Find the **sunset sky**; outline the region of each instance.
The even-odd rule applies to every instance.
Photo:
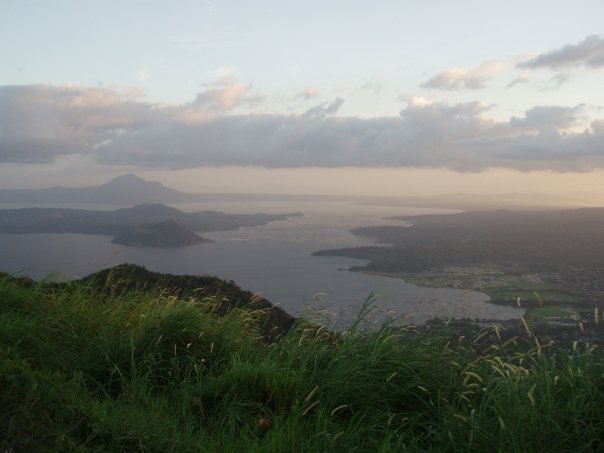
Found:
[[[592,192],[604,195],[604,1],[385,1],[381,2],[339,1],[237,1],[48,1],[2,0],[0,12],[0,188],[98,184],[120,174],[135,173],[183,190],[225,192],[341,193],[407,195],[459,192]]]

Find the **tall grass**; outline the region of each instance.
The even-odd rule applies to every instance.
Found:
[[[55,289],[41,284],[25,288],[7,277],[0,282],[0,451],[271,451],[495,451],[593,451],[603,448],[604,428],[604,360],[596,348],[582,346],[568,352],[534,342],[519,348],[514,340],[500,341],[497,329],[485,329],[477,338],[460,340],[444,327],[437,334],[385,324],[377,329],[366,328],[363,321],[372,304],[368,301],[356,321],[344,333],[335,333],[303,319],[272,345],[263,341],[256,313],[241,310],[219,315],[213,303],[164,297],[160,289],[103,296],[86,287]]]

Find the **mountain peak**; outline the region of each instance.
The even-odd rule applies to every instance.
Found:
[[[127,174],[118,176],[112,179],[104,185],[134,186],[135,185],[146,185],[163,186],[161,182],[157,181],[148,181],[137,175],[133,174]]]
[[[107,199],[113,199],[137,203],[146,202],[158,203],[159,202],[173,202],[183,200],[184,194],[173,189],[166,187],[159,181],[148,181],[134,174],[127,174],[116,177],[104,184],[92,189],[97,189],[105,195]]]
[[[70,203],[103,203],[129,205],[147,202],[158,203],[172,203],[186,201],[190,195],[164,186],[160,181],[148,181],[135,174],[126,174],[118,176],[103,184],[94,186],[82,187],[68,187],[56,186],[52,188],[4,191],[0,191],[0,200],[12,202],[40,202],[47,203],[51,202]]]

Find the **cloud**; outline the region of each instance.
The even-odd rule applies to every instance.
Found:
[[[314,118],[319,118],[323,117],[327,115],[332,115],[336,114],[339,109],[345,101],[341,98],[337,97],[332,103],[327,102],[308,109],[304,114],[305,117]]]
[[[533,81],[533,77],[525,73],[521,74],[513,80],[507,85],[507,88],[512,88],[518,85],[531,83],[531,86],[540,90],[541,91],[545,91],[556,90],[562,85],[571,81],[571,77],[567,72],[562,72],[554,75],[546,80]]]
[[[531,59],[516,64],[518,68],[533,69],[537,69],[544,68],[554,70],[566,69],[576,67],[599,68],[604,66],[604,37],[596,35],[591,35],[576,44],[568,44],[558,49],[543,53]]]
[[[275,167],[336,167],[345,166],[368,167],[444,167],[459,171],[479,171],[489,167],[503,167],[521,170],[548,169],[562,171],[604,168],[604,119],[594,119],[583,133],[564,131],[578,124],[585,106],[537,106],[527,110],[523,116],[503,121],[491,118],[489,105],[479,102],[453,104],[428,101],[422,98],[409,98],[399,115],[364,119],[336,115],[344,101],[340,99],[318,105],[302,114],[233,114],[233,106],[246,100],[236,95],[237,102],[220,96],[215,92],[232,86],[228,83],[210,86],[190,104],[165,106],[130,98],[125,93],[104,88],[39,86],[0,86],[0,163],[47,163],[68,155],[84,155],[100,163],[155,168],[187,168],[229,165]]]
[[[459,68],[453,68],[447,71],[438,74],[420,86],[427,88],[450,90],[470,89],[475,90],[484,88],[487,82],[510,67],[510,63],[506,61],[493,59],[482,62],[479,66],[471,70]]]
[[[550,85],[560,86],[561,85],[570,81],[570,76],[564,73],[560,73],[555,75],[549,80]]]
[[[519,118],[512,116],[510,120],[510,126],[514,128],[526,130],[539,130],[545,128],[549,128],[564,129],[573,126],[576,122],[578,118],[578,114],[584,109],[584,105],[581,104],[574,107],[552,106],[537,106],[525,112],[525,118]]]
[[[482,158],[492,166],[512,168],[525,171],[536,170],[549,170],[565,172],[578,171],[590,171],[596,168],[604,169],[604,155],[602,151],[604,142],[604,133],[595,131],[578,134],[561,134],[554,128],[545,128],[535,135],[522,135],[511,139],[494,141],[487,138],[466,143],[469,148],[483,150]]]
[[[531,77],[527,74],[522,73],[524,74],[521,74],[512,81],[507,85],[507,88],[511,88],[517,85],[529,83],[531,81]]]
[[[131,131],[150,126],[155,122],[161,122],[161,111],[155,111],[147,104],[133,101],[125,94],[103,88],[77,87],[72,86],[56,87],[40,85],[36,86],[0,86],[0,160],[4,162],[50,162],[59,155],[91,153],[96,145],[113,137],[120,131]]]
[[[598,134],[604,134],[604,119],[600,120],[595,120],[591,123],[591,127],[594,132]]]
[[[213,110],[232,110],[247,99],[250,87],[235,81],[234,76],[228,74],[221,76],[216,82],[206,85],[210,88],[198,94],[193,103],[198,108]]]
[[[301,92],[296,95],[294,99],[298,99],[309,100],[316,97],[318,95],[318,91],[316,88],[312,87],[307,87]]]

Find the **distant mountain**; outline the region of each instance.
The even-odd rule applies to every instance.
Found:
[[[69,187],[57,186],[49,188],[35,189],[10,189],[0,190],[0,202],[19,203],[98,203],[116,204],[159,203],[172,203],[189,201],[195,199],[196,194],[187,194],[164,186],[161,182],[153,181],[147,181],[133,174],[129,174],[116,177],[103,185],[84,187]]]
[[[195,234],[171,219],[166,221],[154,224],[144,224],[140,225],[128,233],[116,237],[111,241],[114,243],[129,246],[164,247],[178,247],[202,243],[211,241]]]
[[[67,204],[71,203],[88,204],[132,205],[146,203],[217,202],[231,201],[248,202],[276,201],[281,202],[333,202],[354,203],[368,205],[432,208],[455,209],[470,211],[487,211],[497,209],[530,210],[535,209],[556,209],[601,206],[597,201],[602,199],[602,195],[592,194],[574,194],[565,196],[541,194],[450,194],[423,196],[366,196],[344,195],[233,193],[188,193],[165,187],[161,182],[149,181],[132,174],[117,177],[102,185],[83,187],[68,187],[58,186],[40,189],[0,189],[0,203],[8,203],[34,205],[46,205],[56,203]]]
[[[54,203],[69,204],[69,203],[92,204],[132,205],[146,203],[170,203],[224,201],[254,202],[263,201],[338,201],[349,202],[360,201],[360,197],[348,196],[339,196],[292,194],[221,193],[186,193],[164,186],[161,182],[149,181],[132,174],[128,174],[117,177],[102,185],[83,187],[70,187],[56,186],[48,188],[32,189],[0,189],[0,203],[29,204],[42,204],[46,205]]]

